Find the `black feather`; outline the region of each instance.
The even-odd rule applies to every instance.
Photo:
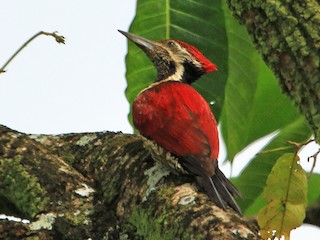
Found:
[[[212,176],[198,163],[196,158],[190,156],[182,158],[185,160],[180,162],[188,171],[196,176],[197,181],[201,187],[203,187],[210,199],[218,205],[221,209],[226,209],[226,206],[229,206],[241,215],[243,215],[239,207],[234,199],[234,196],[238,196],[241,197],[241,195],[237,188],[228,180],[220,169],[216,165],[214,175]]]

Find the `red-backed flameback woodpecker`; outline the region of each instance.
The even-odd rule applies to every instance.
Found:
[[[157,78],[152,84],[138,94],[133,103],[133,107],[132,112],[134,125],[143,136],[151,140],[171,153],[176,156],[183,169],[190,174],[195,176],[198,183],[203,187],[210,198],[220,207],[224,209],[229,206],[241,215],[241,211],[233,197],[240,194],[236,187],[228,180],[218,167],[219,141],[216,121],[208,104],[204,98],[190,85],[202,75],[217,70],[216,66],[203,56],[197,48],[182,41],[178,40],[174,40],[152,41],[130,33],[118,30],[124,35],[144,51],[157,69]]]

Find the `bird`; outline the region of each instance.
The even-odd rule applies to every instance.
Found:
[[[203,75],[217,70],[217,66],[209,60],[195,47],[181,40],[168,39],[159,41],[149,40],[143,37],[125,31],[117,30],[121,33],[140,48],[141,48],[151,61],[157,70],[157,77],[151,84],[140,92],[133,101],[132,110],[133,124],[142,136],[154,142],[171,153],[176,156],[183,169],[189,174],[194,176],[199,185],[203,188],[209,197],[216,205],[225,210],[230,207],[239,214],[242,215],[241,211],[233,197],[241,195],[237,188],[231,183],[219,168],[218,164],[219,142],[217,123],[208,103],[191,85]]]

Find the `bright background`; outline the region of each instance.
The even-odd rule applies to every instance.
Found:
[[[97,0],[93,2],[79,0],[75,2],[58,0],[54,1],[34,0],[25,1],[11,0],[2,2],[0,10],[0,67],[27,40],[33,35],[40,31],[52,32],[57,31],[66,38],[66,45],[58,45],[52,37],[46,36],[41,36],[34,41],[18,55],[14,61],[6,68],[7,72],[0,75],[0,124],[25,133],[39,133],[55,134],[75,132],[88,132],[105,130],[132,133],[132,129],[128,122],[127,117],[129,106],[124,93],[126,87],[124,58],[127,51],[127,43],[125,37],[118,33],[117,29],[127,31],[134,17],[136,0],[127,0],[107,1]],[[259,150],[267,140],[265,140],[242,152],[236,157],[233,175],[238,174],[253,154]],[[291,240],[301,239],[316,240],[320,239],[320,229],[306,225],[292,232]],[[310,169],[310,164],[305,161],[309,151],[305,151],[302,158],[304,169]],[[228,165],[222,168],[224,172],[231,172]],[[221,157],[225,158],[225,152],[221,151]],[[320,172],[319,164],[316,172]]]

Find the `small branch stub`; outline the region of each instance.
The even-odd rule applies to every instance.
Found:
[[[5,68],[6,68],[11,61],[24,49],[27,45],[39,36],[42,35],[50,36],[54,37],[56,41],[60,44],[65,44],[65,37],[61,35],[59,35],[57,31],[56,31],[52,33],[41,31],[39,32],[33,36],[20,47],[7,61],[0,69],[0,74],[6,72]]]

